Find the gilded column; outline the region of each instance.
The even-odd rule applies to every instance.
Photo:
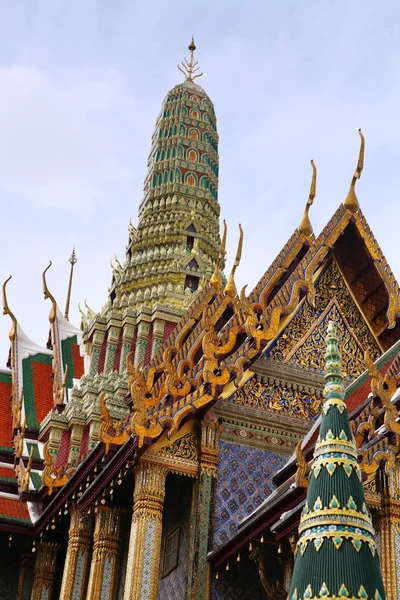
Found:
[[[130,324],[126,323],[123,330],[122,347],[120,362],[119,368],[119,372],[122,373],[126,370],[126,366],[127,358],[131,350],[132,341],[134,336],[134,326]]]
[[[116,595],[117,587],[118,566],[120,542],[120,536],[121,518],[122,512],[120,508],[113,508],[106,506],[96,508],[93,552],[91,564],[87,596],[85,600],[114,600]]]
[[[114,326],[109,329],[108,333],[106,355],[105,362],[104,373],[107,374],[111,373],[113,368],[118,342],[120,329]]]
[[[148,337],[150,329],[150,324],[146,322],[142,321],[138,325],[136,346],[135,353],[134,362],[134,366],[136,366],[143,363],[145,358],[145,354]]]
[[[105,335],[105,332],[100,330],[96,330],[93,336],[93,340],[91,357],[90,370],[90,375],[95,376],[98,371],[99,360],[101,352],[101,350]]]
[[[32,588],[33,566],[33,560],[34,556],[31,551],[27,551],[27,552],[23,554],[20,566],[18,585],[17,592],[16,600],[29,600],[31,594]]]
[[[54,587],[56,574],[56,567],[57,553],[59,549],[59,545],[55,543],[47,541],[42,541],[38,546],[35,566],[34,570],[31,600],[53,600]]]
[[[59,450],[62,434],[65,429],[65,424],[60,422],[58,412],[50,416],[49,420],[50,424],[49,428],[48,449],[55,463],[55,461]]]
[[[214,480],[217,476],[218,472],[219,437],[221,426],[215,419],[202,422],[199,482],[197,488],[197,501],[195,505],[195,532],[192,536],[189,559],[188,585],[186,592],[186,600],[208,600],[210,595],[210,569],[207,556],[209,550],[212,520],[212,506],[214,486]]]
[[[152,351],[151,358],[153,358],[161,347],[163,343],[163,339],[165,326],[165,321],[160,319],[155,319],[153,323],[153,332]]]
[[[70,514],[71,516],[67,552],[64,567],[61,591],[60,596],[60,600],[84,600],[86,597],[86,588],[90,566],[90,560],[92,541],[92,537],[93,521],[91,517],[79,511],[77,507],[72,507]]]
[[[125,582],[124,600],[157,600],[162,530],[162,518],[167,468],[160,465],[147,463],[142,461],[135,470],[135,480],[134,501],[127,567],[127,574]]]
[[[400,517],[400,501],[392,498],[384,494],[382,499],[381,516],[380,543],[381,550],[380,555],[380,563],[387,600],[398,600],[400,591],[400,574],[398,571],[396,558],[400,550],[400,535],[399,531]]]
[[[70,448],[69,453],[68,462],[71,463],[79,458],[80,454],[81,442],[84,428],[84,424],[72,421],[71,433],[70,442]]]

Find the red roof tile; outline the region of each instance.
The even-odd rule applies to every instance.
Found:
[[[18,499],[12,499],[8,498],[0,497],[0,516],[2,517],[27,521],[31,521],[27,505],[27,503]]]
[[[3,447],[12,448],[12,420],[11,401],[10,403],[12,388],[11,383],[4,382],[0,381],[0,446]]]

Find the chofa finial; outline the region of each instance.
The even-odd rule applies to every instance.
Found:
[[[360,208],[359,203],[357,197],[355,193],[355,185],[357,180],[360,179],[364,164],[365,140],[360,128],[358,131],[360,138],[360,148],[358,161],[356,170],[353,177],[351,182],[349,191],[344,203],[344,207],[350,211],[350,212],[354,213]]]
[[[316,182],[317,172],[316,167],[312,159],[310,162],[313,170],[312,179],[309,195],[302,220],[299,227],[299,231],[306,236],[312,236],[313,230],[309,217],[309,210],[313,202],[316,195]]]
[[[46,276],[47,271],[49,270],[52,265],[52,261],[49,261],[49,264],[44,271],[42,275],[43,288],[44,298],[46,299],[50,299],[52,304],[52,307],[49,314],[49,318],[50,324],[54,322],[56,318],[57,305],[54,297],[49,290],[47,285]]]
[[[3,284],[2,291],[3,315],[9,315],[12,321],[12,325],[11,329],[9,333],[9,338],[12,343],[15,338],[17,330],[17,319],[9,308],[7,296],[6,287],[8,283],[11,279],[13,275],[10,275]]]
[[[243,231],[240,223],[239,228],[240,234],[239,239],[236,256],[227,284],[225,288],[225,294],[232,298],[236,296],[237,292],[234,276],[235,276],[235,272],[240,263],[242,253],[243,237]]]
[[[224,261],[226,253],[227,226],[225,220],[223,220],[223,224],[224,228],[221,242],[220,249],[215,268],[214,272],[210,280],[211,287],[218,288],[222,287],[221,268],[221,263]]]
[[[194,36],[192,36],[192,40],[188,47],[190,54],[190,59],[188,62],[186,58],[181,63],[182,66],[178,65],[178,69],[185,75],[186,81],[193,82],[196,78],[201,77],[204,73],[196,73],[200,69],[198,66],[198,61],[194,61],[194,57],[193,55],[196,48],[194,41]]]

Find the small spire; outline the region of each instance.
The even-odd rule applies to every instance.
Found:
[[[222,286],[221,271],[221,264],[224,260],[226,253],[227,226],[225,220],[223,220],[223,224],[224,228],[219,254],[216,264],[214,272],[210,280],[211,287],[219,288]]]
[[[360,179],[364,164],[365,140],[360,128],[358,131],[360,138],[360,148],[358,162],[357,167],[351,182],[349,191],[344,203],[344,207],[354,214],[360,208],[359,203],[357,197],[355,193],[355,185],[357,180]]]
[[[315,445],[314,459],[310,471],[307,498],[300,520],[299,531],[293,574],[288,600],[300,600],[306,598],[363,598],[373,600],[384,600],[385,596],[371,516],[365,501],[361,473],[357,458],[357,450],[350,426],[344,390],[338,339],[335,324],[331,321],[327,328],[324,402],[319,429],[319,435]]]
[[[313,202],[316,195],[316,182],[317,172],[316,167],[312,159],[310,162],[313,170],[312,179],[308,200],[305,209],[303,217],[299,227],[299,231],[306,236],[312,236],[313,230],[309,217],[309,210]]]
[[[232,298],[236,296],[237,291],[234,278],[235,272],[240,263],[242,251],[243,239],[243,231],[240,223],[239,226],[240,234],[237,251],[235,259],[225,290],[226,295]]]
[[[194,41],[194,36],[192,36],[191,42],[188,48],[190,52],[190,59],[188,62],[186,58],[181,63],[182,66],[178,65],[178,69],[185,75],[186,81],[193,82],[196,78],[201,77],[204,73],[196,73],[200,69],[198,66],[198,61],[194,61],[193,55],[196,48]]]
[[[68,321],[69,319],[69,314],[70,302],[72,287],[73,275],[74,267],[77,262],[76,254],[75,250],[75,246],[74,245],[73,250],[71,256],[69,260],[70,265],[71,265],[69,282],[66,302],[65,313],[65,317]]]

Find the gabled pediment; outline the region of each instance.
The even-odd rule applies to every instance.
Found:
[[[322,370],[324,366],[324,353],[326,329],[329,320],[334,320],[337,326],[343,355],[343,364],[348,378],[355,378],[365,370],[363,359],[364,349],[369,348],[374,358],[380,357],[381,349],[376,338],[363,314],[357,305],[352,295],[335,259],[331,257],[319,275],[315,283],[314,306],[310,303],[306,297],[302,300],[295,315],[282,331],[277,341],[266,355],[266,360],[277,360],[311,370]]]

